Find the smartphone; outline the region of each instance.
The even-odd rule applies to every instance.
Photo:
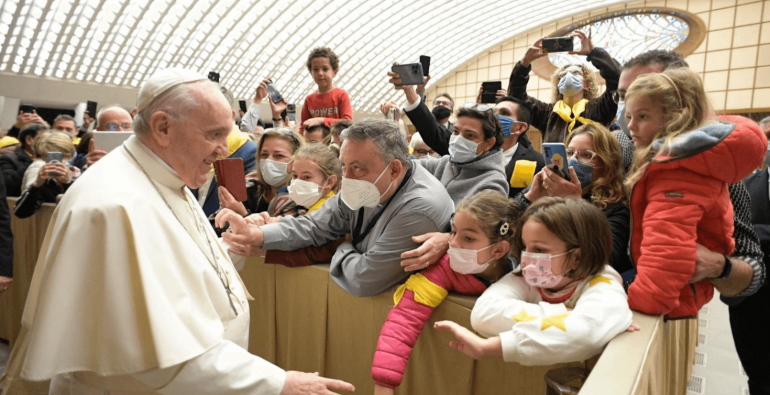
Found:
[[[286,109],[287,111],[287,115],[290,121],[295,122],[296,120],[296,105],[294,104],[288,104]]]
[[[243,160],[240,158],[228,158],[216,160],[214,164],[215,168],[215,173],[219,185],[227,189],[234,198],[239,201],[245,201],[248,197],[246,189],[246,180],[243,165]]]
[[[566,149],[564,143],[543,143],[542,146],[546,166],[553,171],[566,180],[570,181],[568,166],[568,159],[566,153]]]
[[[31,105],[26,104],[22,104],[19,106],[19,110],[24,113],[32,113],[35,111],[35,107]]]
[[[391,107],[389,110],[389,115],[388,119],[395,120],[393,121],[398,122],[398,119],[397,110],[395,107]]]
[[[240,110],[246,112],[247,110],[246,101],[244,100],[239,100],[239,104]]]
[[[268,93],[272,99],[273,103],[277,103],[283,100],[283,99],[280,93],[275,87],[273,84],[272,79],[268,85],[267,84]]]
[[[219,73],[214,71],[210,71],[208,75],[208,79],[214,82],[219,83],[220,81],[220,75]]]
[[[91,118],[96,118],[97,112],[97,102],[93,101],[87,101],[87,105],[86,110]]]
[[[572,37],[557,37],[553,38],[547,38],[543,39],[542,44],[542,48],[543,52],[549,53],[554,52],[565,52],[572,51],[574,47]]]
[[[430,58],[429,56],[421,55],[420,58],[420,64],[422,65],[423,71],[423,76],[428,76],[429,74]]]
[[[61,163],[63,160],[63,156],[61,152],[47,152],[46,157],[46,163]],[[60,175],[59,173],[55,172],[49,172],[49,177],[55,177]]]
[[[391,71],[399,73],[402,81],[399,83],[395,84],[396,86],[411,85],[420,85],[424,84],[424,78],[422,66],[420,63],[412,63],[410,64],[395,65],[391,67]]]
[[[502,81],[492,81],[490,82],[482,82],[482,94],[481,99],[482,103],[495,103],[497,99],[496,100],[496,95],[497,91],[502,89]]]

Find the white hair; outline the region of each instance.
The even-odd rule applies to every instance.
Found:
[[[425,144],[419,132],[415,132],[412,136],[409,146],[410,148],[415,149],[418,144]]]
[[[116,104],[117,105],[113,105],[106,107],[105,107],[98,111],[96,115],[96,127],[101,127],[102,125],[101,118],[103,113],[108,110],[116,110],[121,111],[128,115],[130,119],[132,117],[131,116],[129,112],[123,108]]]
[[[176,123],[184,122],[187,115],[200,105],[201,93],[205,92],[221,99],[224,104],[228,102],[220,90],[220,85],[209,80],[202,80],[193,82],[180,84],[173,87],[164,92],[159,96],[153,99],[148,106],[139,112],[133,120],[133,127],[134,133],[138,136],[147,136],[150,132],[150,120],[153,114],[160,111],[165,112],[170,119]]]

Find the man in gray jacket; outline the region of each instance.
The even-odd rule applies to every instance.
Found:
[[[305,216],[284,218],[275,223],[258,227],[248,226],[242,217],[225,209],[216,217],[217,227],[229,222],[231,231],[223,234],[224,239],[231,247],[231,252],[242,255],[256,255],[257,249],[289,251],[313,245],[320,246],[351,233],[352,239],[341,244],[332,258],[330,272],[334,282],[354,296],[369,296],[378,294],[403,281],[409,275],[401,266],[401,253],[418,247],[412,236],[446,230],[455,207],[445,189],[437,179],[423,168],[410,160],[406,142],[396,124],[387,120],[367,119],[354,124],[345,132],[340,154],[343,169],[342,192],[331,198],[319,209]]]

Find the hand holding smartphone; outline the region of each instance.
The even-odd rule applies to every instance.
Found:
[[[571,182],[568,167],[567,169],[568,159],[566,153],[566,149],[564,143],[543,143],[542,147],[546,166],[548,168],[566,180]]]
[[[273,103],[277,103],[283,100],[283,99],[280,93],[275,87],[273,83],[271,79],[267,86],[268,93],[270,96]]]
[[[46,155],[46,162],[47,164],[52,163],[62,163],[63,161],[63,156],[61,152],[48,152]],[[62,175],[56,172],[49,172],[48,176],[52,178],[56,177]]]
[[[421,63],[410,63],[412,64],[394,65],[391,67],[391,71],[399,74],[402,82],[394,84],[397,86],[412,85],[420,85],[424,84],[424,75]]]
[[[554,37],[552,38],[547,38],[543,39],[542,44],[542,50],[544,53],[561,52],[566,52],[573,51],[574,47],[572,37]]]
[[[488,82],[482,82],[482,88],[481,103],[494,103],[498,100],[496,96],[498,90],[502,90],[502,81],[492,81]]]

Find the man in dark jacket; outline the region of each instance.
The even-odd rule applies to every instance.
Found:
[[[16,151],[0,156],[0,169],[5,186],[7,196],[17,197],[21,195],[22,189],[22,182],[24,174],[28,166],[33,162],[34,152],[32,144],[39,131],[47,128],[43,125],[37,124],[32,124],[23,129],[19,134],[20,147]]]
[[[0,293],[4,292],[12,283],[13,271],[13,236],[11,230],[11,218],[3,181],[2,177],[0,177]]]

